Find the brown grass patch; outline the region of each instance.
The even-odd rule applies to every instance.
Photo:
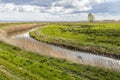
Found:
[[[27,30],[34,28],[38,26],[40,26],[40,24],[35,24],[37,23],[33,24],[24,24],[12,26],[10,26],[2,28],[2,30],[4,30],[8,36],[16,33],[19,32]]]

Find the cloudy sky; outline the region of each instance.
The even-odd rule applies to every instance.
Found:
[[[87,20],[87,17],[88,13],[93,13],[95,16],[97,20],[112,19],[119,20],[120,18],[120,0],[0,0],[0,20],[16,20],[33,21],[74,21]]]

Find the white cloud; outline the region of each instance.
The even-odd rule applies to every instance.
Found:
[[[117,1],[119,0],[92,0],[95,2],[99,3],[108,2],[112,2]],[[89,1],[90,1],[91,0],[89,0]]]
[[[90,7],[92,6],[90,6],[88,1],[87,0],[85,1],[81,0],[83,1],[75,0],[76,1],[70,0],[59,0],[61,1],[53,2],[51,7],[50,5],[50,8],[43,7],[34,5],[18,5],[11,3],[0,3],[0,12],[35,12],[33,13],[38,12],[46,12],[48,13],[59,14],[57,15],[61,14],[65,14],[70,13],[76,11],[85,11],[93,9]],[[74,8],[67,8],[65,7],[69,6],[67,7],[71,6]]]
[[[62,14],[60,13],[66,14],[64,13],[68,13],[77,12],[75,11],[80,12],[92,10],[94,5],[99,4],[110,2],[117,1],[119,0],[60,0],[58,1],[53,2],[51,7],[48,11],[48,12],[53,13]]]
[[[4,13],[0,13],[0,16],[1,20],[14,20],[14,21],[18,20],[23,21],[74,21],[87,20],[88,13],[87,15],[87,13],[75,14],[70,14],[58,15],[54,15],[47,13],[27,13],[13,12],[9,13],[5,12]],[[94,14],[97,21],[98,20],[102,20],[106,19],[106,20],[110,19],[110,20],[114,19],[119,20],[120,19],[120,15],[115,16],[117,15],[116,14],[112,15],[113,14],[104,13],[106,14],[100,13],[98,14]]]
[[[111,11],[116,9],[117,12],[120,9],[118,8],[112,8],[117,5],[116,4],[120,2],[120,0],[33,0],[33,2],[29,3],[31,2],[25,3],[23,1],[23,4],[7,3],[0,3],[0,17],[3,19],[9,18],[10,19],[15,18],[13,19],[34,20],[48,20],[53,21],[57,20],[61,21],[65,20],[65,21],[69,20],[67,21],[84,20],[88,19],[87,18],[87,13],[83,13],[83,12],[88,11],[88,12],[92,10],[96,10],[92,12],[100,13],[100,11],[104,11],[101,13],[105,13],[104,10],[110,14],[108,11]],[[120,16],[116,17],[115,16],[117,15],[109,15],[109,16],[104,14],[98,15],[99,14],[94,14],[96,17],[96,19],[109,19],[113,18],[120,19]],[[104,4],[105,3],[111,3],[111,5],[107,5],[107,6],[111,7],[109,9],[111,10],[107,10],[108,9],[107,7],[103,5],[103,7],[99,6],[102,4]],[[114,6],[113,4],[114,1]],[[106,8],[106,11],[105,9]],[[74,14],[75,13],[77,14]],[[104,16],[101,16],[102,15]]]
[[[96,15],[95,13],[96,20],[120,20],[120,14],[114,13],[115,14],[105,13],[97,13]]]
[[[0,12],[40,12],[45,8],[39,7],[41,6],[29,5],[16,5],[12,3],[1,3],[0,6]]]
[[[53,10],[55,11],[59,10],[57,9],[60,8],[59,11],[60,12],[69,13],[75,11],[87,11],[92,9],[91,5],[90,5],[88,0],[59,0],[61,1],[57,1],[52,4],[51,10],[55,9]]]
[[[30,5],[31,4],[27,5],[23,5],[10,3],[0,3],[0,11],[3,12],[35,12],[33,13],[38,12],[45,12],[55,14],[59,14],[57,15],[62,14],[66,14],[74,12],[78,11],[76,12],[79,12],[88,11],[93,9],[93,5],[98,4],[104,3],[106,2],[119,1],[117,0],[61,0],[55,1],[51,0],[51,1],[48,2],[51,2],[52,4],[52,5],[48,7],[49,6],[44,6]],[[47,3],[48,0],[46,1],[46,5],[47,4],[51,4],[49,3]],[[34,0],[37,1],[39,0]]]

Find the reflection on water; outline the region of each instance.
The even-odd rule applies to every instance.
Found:
[[[12,37],[9,41],[9,43],[19,47],[23,49],[39,53],[45,55],[53,56],[59,58],[63,58],[69,60],[73,62],[84,64],[95,66],[108,68],[114,70],[120,71],[120,60],[118,60],[106,57],[100,56],[97,55],[84,52],[70,50],[63,48],[48,44],[40,42],[35,40],[29,36],[29,32],[34,30],[35,29],[31,30],[28,32],[17,35]]]

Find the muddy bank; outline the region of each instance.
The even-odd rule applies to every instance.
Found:
[[[59,47],[70,49],[76,51],[80,51],[84,52],[91,53],[98,55],[104,56],[116,59],[120,60],[120,54],[115,54],[108,52],[110,53],[106,52],[102,52],[99,50],[93,50],[92,47],[88,46],[84,47],[84,46],[77,47],[71,46],[64,44],[55,43],[49,42],[44,41],[36,39],[36,40],[47,43],[48,44],[54,45],[57,46],[61,46]],[[31,35],[31,37],[35,39],[35,37]]]

